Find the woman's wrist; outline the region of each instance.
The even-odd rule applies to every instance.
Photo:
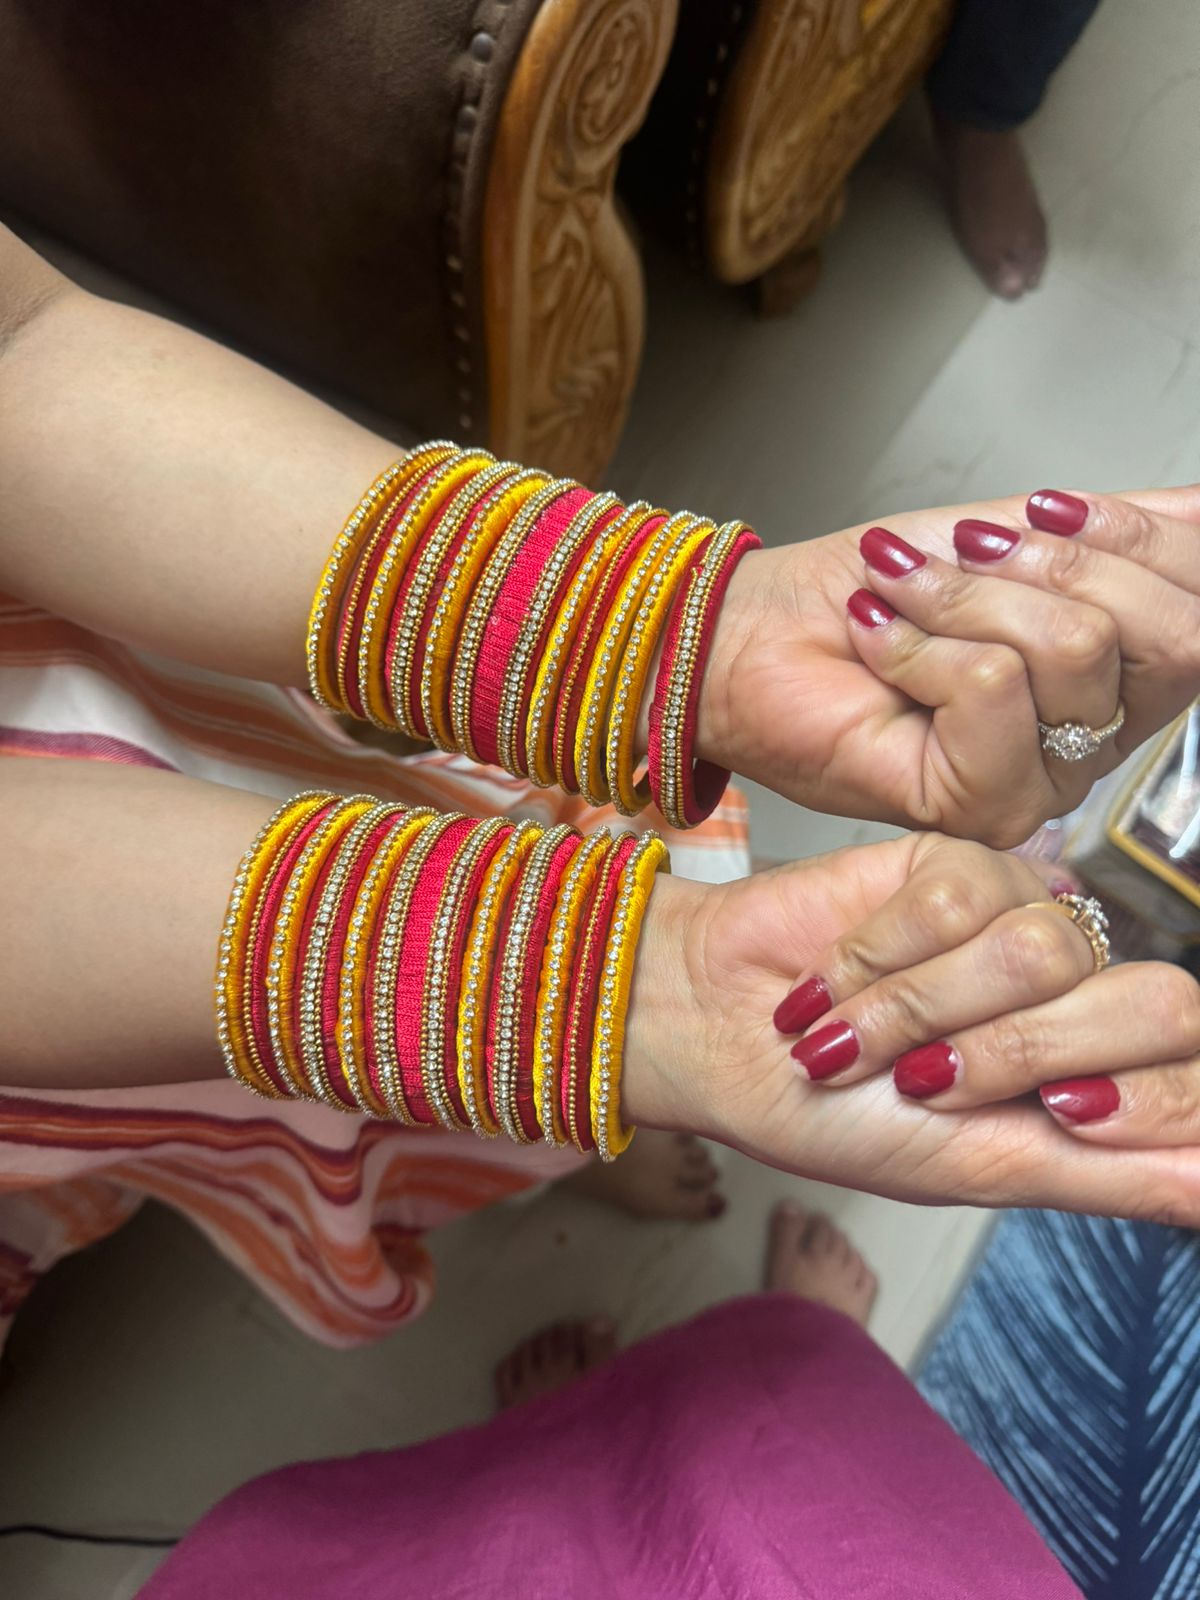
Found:
[[[703,1016],[689,974],[687,951],[695,918],[710,891],[706,886],[661,874],[655,882],[641,929],[625,1031],[625,1053],[621,1090],[622,1119],[628,1124],[696,1130],[703,1119],[697,1079],[704,1048]]]

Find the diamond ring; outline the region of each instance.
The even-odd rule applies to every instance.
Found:
[[[1043,749],[1063,760],[1073,762],[1083,760],[1095,754],[1107,740],[1115,736],[1125,723],[1125,709],[1123,703],[1119,702],[1114,717],[1103,727],[1097,728],[1078,722],[1069,722],[1059,725],[1053,725],[1038,721],[1038,729]]]
[[[1111,949],[1108,934],[1109,920],[1097,898],[1070,893],[1059,893],[1051,902],[1041,901],[1031,903],[1031,908],[1055,910],[1075,923],[1091,945],[1095,972],[1103,971],[1110,963]]]

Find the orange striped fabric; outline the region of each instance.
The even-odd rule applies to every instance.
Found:
[[[32,1285],[56,1260],[119,1227],[148,1195],[186,1214],[296,1324],[327,1344],[349,1345],[377,1338],[424,1309],[434,1288],[431,1262],[420,1241],[424,1231],[573,1169],[579,1154],[411,1129],[345,1116],[321,1106],[257,1102],[233,1082],[218,1081],[139,1090],[34,1093],[0,1089],[0,1343]],[[401,756],[363,740],[300,693],[209,674],[134,652],[18,601],[0,596],[0,756],[99,760],[164,768],[281,797],[310,786],[373,793],[387,800],[592,828],[615,817],[489,768],[438,752]],[[714,882],[749,870],[745,801],[732,790],[710,822],[686,836],[666,831],[676,873]]]

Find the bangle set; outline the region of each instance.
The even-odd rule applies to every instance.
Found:
[[[717,807],[729,774],[695,757],[700,688],[722,601],[735,566],[760,541],[742,522],[721,526],[686,512],[671,516],[640,501],[626,506],[615,497],[438,440],[421,447],[383,473],[360,500],[335,543],[313,601],[307,640],[308,677],[314,696],[326,707],[468,756],[633,816],[653,800],[672,827],[694,827]],[[501,1125],[513,1137],[537,1121],[533,1109],[504,1092]],[[648,769],[639,780],[635,771],[638,724],[645,695],[650,694]],[[551,853],[537,856],[549,886],[562,884]]]
[[[286,802],[255,837],[235,876],[219,947],[216,989],[219,1040],[230,1075],[261,1096],[305,1099],[414,1126],[503,1134],[520,1143],[572,1144],[612,1160],[632,1137],[619,1116],[624,1030],[641,923],[656,872],[668,867],[666,847],[654,833],[581,836],[574,828],[448,814],[311,791]]]

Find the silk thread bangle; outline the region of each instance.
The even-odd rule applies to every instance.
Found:
[[[593,545],[575,574],[553,620],[545,649],[537,666],[525,737],[527,776],[537,787],[549,787],[555,782],[553,722],[566,667],[579,623],[599,579],[650,507],[643,501],[621,509],[611,521],[597,524]]]
[[[264,1097],[277,1098],[280,1091],[264,1070],[249,1028],[250,1008],[249,964],[260,910],[262,889],[274,866],[280,842],[290,837],[327,797],[309,791],[283,803],[262,827],[243,856],[236,873],[219,942],[215,984],[218,1041],[229,1075]]]
[[[464,620],[476,582],[508,528],[534,497],[544,491],[550,481],[542,474],[524,472],[510,484],[478,520],[454,558],[433,611],[425,639],[422,675],[422,707],[431,739],[444,751],[459,750],[453,717],[454,676]]]
[[[389,834],[378,845],[362,880],[349,921],[341,974],[337,1042],[344,1075],[359,1108],[366,1114],[380,1118],[388,1116],[386,1103],[374,1088],[368,1053],[369,1019],[378,914],[389,888],[393,871],[413,841],[435,814],[429,807],[402,812]]]
[[[484,1137],[493,1137],[500,1131],[489,1106],[485,1052],[492,972],[497,946],[497,929],[505,915],[507,899],[511,886],[540,832],[531,822],[518,824],[486,872],[478,904],[473,915],[464,962],[465,982],[461,992],[457,1023],[457,1050],[460,1093],[474,1132]]]
[[[637,814],[646,802],[636,793],[632,760],[634,740],[646,681],[662,628],[693,557],[715,531],[712,523],[698,518],[683,528],[665,554],[646,588],[629,635],[614,689],[605,746],[605,780],[617,811],[629,817]]]
[[[611,846],[611,836],[605,827],[585,839],[569,867],[545,942],[537,1001],[538,1024],[533,1045],[532,1087],[544,1140],[554,1147],[569,1142],[560,1101],[560,1064],[566,1025],[572,966],[579,937],[579,924],[597,874]]]
[[[623,1126],[620,1116],[620,1093],[626,1020],[641,927],[656,873],[668,867],[669,859],[665,845],[657,835],[650,833],[643,836],[620,874],[620,887],[605,951],[595,1023],[590,1083],[592,1135],[602,1160],[611,1161],[627,1148],[634,1131]]]
[[[310,614],[306,638],[306,654],[310,689],[318,703],[328,710],[337,710],[335,680],[331,671],[334,661],[329,645],[330,623],[339,619],[341,599],[358,550],[362,530],[377,515],[391,493],[398,492],[408,475],[421,470],[441,453],[448,453],[457,448],[447,441],[432,441],[387,467],[361,497],[337,538],[320,577]]]
[[[576,735],[582,724],[582,710],[591,667],[595,660],[617,593],[648,544],[657,538],[667,520],[666,513],[653,511],[632,524],[620,549],[615,552],[593,595],[567,664],[554,725],[553,750],[555,769],[561,787],[569,794],[579,793]]]

